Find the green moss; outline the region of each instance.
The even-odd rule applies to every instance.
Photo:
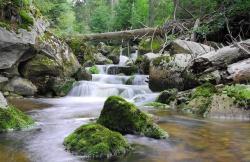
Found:
[[[100,72],[97,66],[95,65],[91,67],[90,67],[88,71],[92,74],[99,74]]]
[[[210,110],[210,106],[212,101],[212,96],[218,92],[214,85],[210,83],[206,83],[202,85],[197,87],[191,94],[189,98],[190,98],[190,100],[188,104],[182,104],[182,107],[181,105],[180,109],[182,112],[191,114],[202,117],[206,117],[207,112]]]
[[[81,39],[76,37],[74,38],[73,38],[67,41],[67,42],[73,51],[73,52],[76,56],[79,62],[82,64],[85,62],[90,61],[94,63],[94,55],[92,54],[97,53],[97,49],[92,45],[85,42]]]
[[[149,137],[158,139],[167,138],[168,134],[153,122],[153,119],[147,114],[141,111],[133,104],[128,102],[122,98],[117,96],[110,96],[105,102],[104,107],[98,120],[98,123],[103,125],[108,128],[112,130],[117,131],[123,134],[132,134],[143,135]]]
[[[0,26],[1,27],[2,27],[8,30],[11,30],[11,25],[6,21],[2,21],[1,19]]]
[[[126,154],[131,148],[127,141],[120,133],[116,132],[114,132],[98,124],[88,124],[82,126],[77,129],[64,140],[64,144],[69,151],[75,152],[81,155],[88,156],[86,157],[97,159],[108,158],[121,155]]]
[[[10,130],[19,130],[23,128],[26,128],[33,124],[34,122],[31,118],[13,106],[8,107],[10,108],[4,109],[0,108],[0,132],[4,132]]]
[[[241,106],[249,107],[250,105],[250,87],[246,85],[245,85],[235,84],[237,85],[225,86],[223,90],[224,90],[229,97],[235,98],[235,102]]]
[[[29,14],[27,10],[22,9],[19,13],[22,20],[22,25],[25,26],[30,26],[34,25],[34,21],[30,14]]]
[[[202,97],[211,97],[214,93],[218,92],[217,91],[214,85],[210,83],[206,83],[196,88],[194,92],[193,91],[192,96],[191,98]]]
[[[138,49],[140,54],[141,52],[142,54],[145,53],[152,52],[156,52],[156,53],[160,51],[161,47],[161,46],[164,42],[163,40],[157,37],[153,38],[155,39],[150,38],[146,38],[140,41]]]
[[[152,62],[152,63],[154,66],[158,66],[165,63],[169,63],[171,61],[171,57],[169,56],[162,56],[155,58]]]

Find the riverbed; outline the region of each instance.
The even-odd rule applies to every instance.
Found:
[[[145,107],[143,105],[154,100],[158,94],[151,92],[146,81],[148,76],[136,75],[132,85],[126,85],[125,82],[130,77],[117,75],[108,75],[104,72],[107,67],[101,66],[102,74],[93,75],[93,81],[83,81],[77,82],[67,97],[49,99],[43,98],[20,100],[15,102],[11,101],[32,117],[36,122],[35,126],[26,130],[19,131],[0,134],[0,162],[100,162],[97,160],[89,160],[66,151],[62,143],[65,137],[74,131],[77,127],[94,121],[99,115],[104,103],[108,96],[114,95],[118,95],[123,97],[139,106],[143,111],[147,111],[154,115],[158,122],[159,126],[169,133],[170,138],[166,140],[156,140],[144,137],[129,135],[125,135],[129,142],[132,143],[135,149],[130,153],[125,156],[114,159],[107,160],[105,161],[130,162],[250,162],[250,126],[249,121],[220,121],[196,118],[185,116],[169,110],[157,110],[153,108]]]

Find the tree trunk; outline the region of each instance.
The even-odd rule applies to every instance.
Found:
[[[140,29],[130,30],[115,32],[111,32],[103,33],[93,34],[83,35],[79,35],[79,37],[86,41],[104,41],[121,40],[134,40],[138,38],[140,38],[146,36],[152,36],[163,35],[164,31],[160,28],[144,28]]]
[[[231,80],[236,83],[249,82],[250,80],[250,59],[247,59],[242,61],[229,65],[227,69],[227,73],[229,74],[227,78],[227,79]]]

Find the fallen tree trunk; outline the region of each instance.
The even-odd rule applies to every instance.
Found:
[[[227,69],[227,73],[230,75],[226,78],[230,80],[231,80],[236,83],[239,83],[246,82],[250,81],[250,59],[247,59],[242,61],[229,65]]]
[[[114,32],[101,33],[95,34],[79,35],[80,38],[86,41],[100,41],[117,40],[131,40],[146,36],[151,36],[164,35],[164,31],[160,28],[144,28],[140,29],[130,30]]]
[[[200,56],[193,60],[192,64],[190,68],[193,73],[198,74],[209,71],[213,71],[219,69],[225,69],[229,65],[244,59],[250,58],[250,55],[243,51],[238,46],[232,45],[219,49],[220,50],[210,52]],[[240,43],[238,44],[243,44],[247,42],[249,42],[249,40],[247,40]]]

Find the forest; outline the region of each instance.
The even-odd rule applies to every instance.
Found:
[[[0,162],[139,162],[250,162],[250,44],[250,0],[244,0],[0,0]]]

